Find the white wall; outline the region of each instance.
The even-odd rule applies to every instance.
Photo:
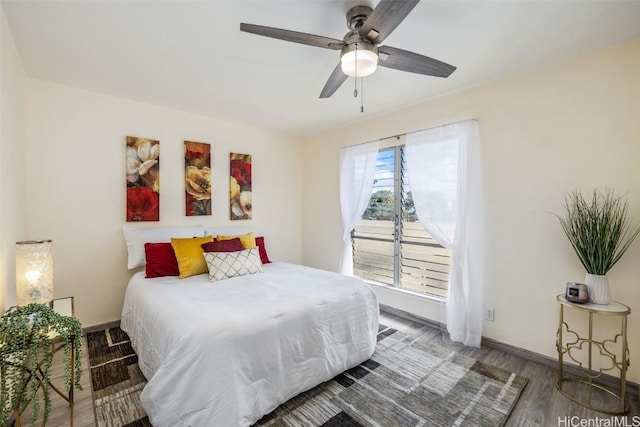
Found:
[[[84,326],[119,319],[126,285],[131,274],[126,268],[126,250],[122,230],[125,220],[125,136],[152,138],[160,141],[160,178],[161,208],[159,225],[200,224],[218,224],[255,226],[263,232],[270,258],[290,262],[301,262],[301,150],[297,141],[281,135],[249,127],[33,79],[27,79],[27,143],[28,229],[30,238],[53,239],[55,297],[74,295],[76,312]],[[185,217],[184,212],[184,140],[212,143],[213,213],[211,217]],[[254,219],[247,221],[229,221],[229,152],[253,154],[253,191]]]
[[[506,80],[491,82],[336,130],[309,138],[304,145],[303,228],[303,263],[336,271],[339,264],[341,229],[338,189],[338,169],[339,149],[344,146],[436,126],[468,118],[478,118],[482,144],[486,209],[485,306],[495,307],[495,322],[484,322],[484,336],[556,358],[555,339],[558,317],[557,295],[564,292],[565,281],[584,281],[584,272],[552,212],[562,213],[564,193],[578,188],[589,192],[594,188],[611,187],[628,194],[631,214],[640,220],[640,38]],[[640,356],[640,245],[639,238],[623,259],[609,273],[613,299],[631,306],[629,343],[632,359]],[[429,318],[440,311],[434,302],[411,299],[379,293],[381,302],[400,307]],[[631,363],[629,379],[640,383],[640,365]],[[607,320],[597,320],[607,334],[614,334],[614,328]],[[573,323],[586,322],[572,315],[568,319]]]
[[[5,309],[5,300],[9,306],[15,301],[15,241],[25,240],[27,227],[26,218],[26,196],[27,192],[24,169],[26,163],[25,156],[25,111],[24,98],[26,77],[22,61],[18,53],[3,9],[0,7],[0,139],[0,313]]]

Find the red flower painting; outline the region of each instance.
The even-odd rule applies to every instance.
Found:
[[[252,155],[232,153],[230,155],[230,214],[231,220],[252,219]]]
[[[159,194],[146,187],[129,187],[127,190],[127,221],[159,221]]]
[[[159,141],[133,137],[127,137],[127,161],[126,170],[127,199],[126,218],[127,222],[148,221],[159,221]]]

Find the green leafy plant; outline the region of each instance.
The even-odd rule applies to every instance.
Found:
[[[38,390],[42,389],[42,396],[44,403],[43,425],[47,421],[51,411],[50,388],[50,376],[52,339],[60,339],[65,342],[64,353],[64,377],[65,387],[68,392],[74,386],[81,389],[80,381],[82,370],[81,362],[82,348],[82,327],[77,319],[57,313],[47,305],[39,304],[30,304],[11,310],[3,315],[0,325],[0,423],[4,426],[12,412],[18,410],[21,414],[28,404],[32,403],[32,412],[31,425],[35,424],[40,413],[40,401],[38,397]],[[71,342],[75,345],[75,366],[72,366]],[[71,382],[71,372],[75,369],[74,383]]]
[[[586,200],[580,192],[572,192],[565,195],[565,217],[558,216],[563,229],[578,257],[588,273],[596,275],[605,275],[620,259],[640,232],[640,225],[628,218],[628,201],[622,196],[616,196],[612,190],[601,192],[595,189],[590,200]]]

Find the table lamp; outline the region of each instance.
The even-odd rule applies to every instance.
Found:
[[[40,241],[24,241],[16,242],[16,283],[17,305],[22,306],[34,303],[46,304],[53,300],[53,273],[52,240],[42,240]]]

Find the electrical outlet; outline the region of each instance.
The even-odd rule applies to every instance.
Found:
[[[495,321],[495,309],[491,308],[489,308],[485,310],[485,320],[493,322]]]

